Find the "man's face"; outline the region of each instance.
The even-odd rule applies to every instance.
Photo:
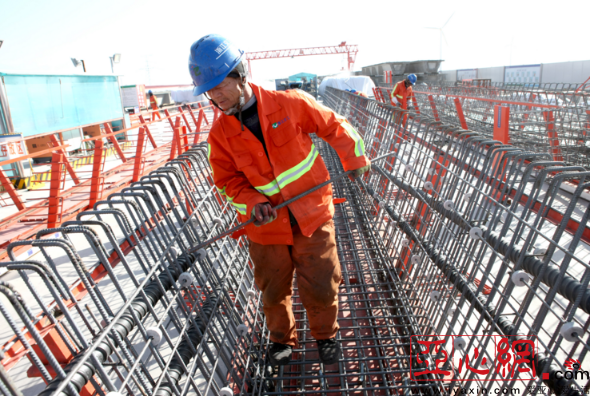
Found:
[[[211,99],[213,99],[223,110],[227,110],[235,106],[239,103],[240,91],[240,80],[236,78],[230,77],[226,77],[221,83],[212,89],[207,92]]]

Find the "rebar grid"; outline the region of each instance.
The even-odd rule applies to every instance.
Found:
[[[311,336],[295,282],[293,297],[293,305],[299,342],[299,347],[295,349],[290,364],[274,371],[269,367],[262,371],[268,374],[259,388],[254,388],[253,394],[264,395],[313,394],[342,395],[363,395],[432,394],[444,394],[445,390],[439,380],[433,377],[427,383],[412,381],[409,377],[410,365],[410,336],[420,334],[426,326],[419,324],[425,320],[414,316],[405,308],[412,303],[404,294],[397,274],[393,271],[391,259],[382,253],[385,249],[370,220],[370,214],[363,195],[354,182],[345,179],[333,184],[334,197],[345,198],[345,202],[337,205],[334,219],[339,256],[343,279],[339,292],[339,339],[343,352],[343,357],[337,366],[325,366],[319,362],[316,342]],[[315,143],[332,176],[345,172],[336,154],[324,141],[315,138]]]
[[[389,254],[397,259],[396,267],[411,296],[424,303],[425,311],[415,311],[416,315],[422,314],[433,323],[432,334],[445,335],[502,334],[516,339],[537,336],[539,347],[535,366],[538,378],[543,372],[551,374],[544,386],[540,381],[517,378],[504,384],[508,388],[517,387],[527,393],[537,385],[560,389],[568,383],[558,374],[567,358],[578,358],[583,368],[588,346],[584,338],[590,310],[587,305],[589,272],[586,260],[588,247],[586,239],[588,211],[586,193],[588,172],[580,167],[567,167],[542,155],[500,144],[476,133],[449,128],[427,117],[400,111],[389,106],[330,89],[327,104],[344,115],[363,136],[367,150],[373,157],[393,149],[398,154],[385,164],[375,166],[375,171],[366,180],[366,188],[380,209],[374,219],[384,236]],[[492,358],[489,341],[469,337],[467,351],[477,346]],[[580,392],[586,384],[579,381],[570,383]],[[464,373],[460,378],[476,380],[475,376]],[[477,385],[491,390],[492,382]],[[568,326],[576,327],[578,333],[567,331]],[[567,186],[570,181],[578,182],[577,187]]]
[[[427,85],[419,85],[415,86],[416,109],[422,114],[442,121],[448,124],[461,126],[456,101],[458,99],[468,129],[492,137],[494,130],[494,105],[501,105],[510,109],[509,128],[510,144],[528,150],[550,154],[554,160],[562,160],[569,164],[582,166],[590,170],[590,142],[589,138],[590,122],[590,93],[586,90],[575,91],[576,87],[551,85],[545,87],[509,86],[453,86],[438,83]],[[391,88],[381,87],[381,91],[388,102]]]

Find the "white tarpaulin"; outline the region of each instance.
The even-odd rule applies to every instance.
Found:
[[[324,95],[326,87],[333,87],[342,90],[352,90],[359,91],[364,93],[368,96],[373,96],[372,88],[376,87],[371,79],[367,76],[347,76],[345,77],[328,77],[324,79],[321,83],[319,87],[319,94]]]
[[[174,102],[178,104],[183,103],[201,102],[208,101],[203,95],[193,96],[193,88],[185,89],[174,90],[170,92],[171,97]]]

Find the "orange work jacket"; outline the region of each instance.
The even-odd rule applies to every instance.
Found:
[[[345,170],[357,169],[370,163],[364,154],[364,143],[360,136],[346,120],[315,101],[310,95],[298,90],[278,91],[268,91],[250,83],[257,102],[259,119],[268,154],[268,158],[261,143],[245,126],[243,132],[237,117],[223,114],[213,125],[208,138],[208,157],[216,187],[235,208],[240,222],[249,221],[254,205],[269,202],[273,207],[329,179],[329,174],[316,146],[312,141],[309,133],[314,133],[332,146],[340,157]],[[332,186],[328,185],[289,205],[289,209],[297,221],[302,234],[309,237],[321,225],[333,217]],[[293,235],[287,207],[278,211],[278,218],[268,224],[258,227],[251,224],[245,227],[248,237],[254,242],[265,245],[276,244],[292,245]]]
[[[157,101],[155,95],[153,95],[149,97],[150,103],[152,110],[158,110],[158,106]]]
[[[402,109],[407,110],[407,102],[412,94],[412,85],[406,88],[405,83],[405,79],[395,84],[391,95],[392,99],[394,96],[399,102]],[[393,106],[394,104],[393,100],[392,102]]]

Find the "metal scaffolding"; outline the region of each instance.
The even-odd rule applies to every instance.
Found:
[[[590,253],[588,174],[581,166],[568,166],[546,155],[495,142],[487,136],[329,87],[323,103],[345,117],[363,138],[368,158],[392,155],[373,163],[373,170],[361,179],[342,178],[334,184],[336,238],[343,277],[339,297],[341,360],[337,365],[325,366],[318,359],[317,345],[310,333],[295,279],[293,305],[299,342],[290,365],[272,368],[267,359],[269,340],[260,295],[255,285],[245,236],[220,239],[193,254],[186,251],[237,224],[236,212],[213,185],[205,145],[196,145],[117,192],[58,227],[42,231],[33,239],[10,243],[8,250],[12,262],[0,264],[12,271],[8,280],[0,284],[2,365],[9,373],[0,375],[0,392],[4,395],[121,395],[287,395],[291,394],[352,395],[435,395],[478,389],[480,394],[516,389],[522,394],[585,393],[590,381],[564,378],[570,359],[587,368],[590,302],[588,257]],[[313,138],[332,177],[345,172],[335,152],[324,142]],[[36,251],[30,260],[20,261],[11,253],[21,246]]]

